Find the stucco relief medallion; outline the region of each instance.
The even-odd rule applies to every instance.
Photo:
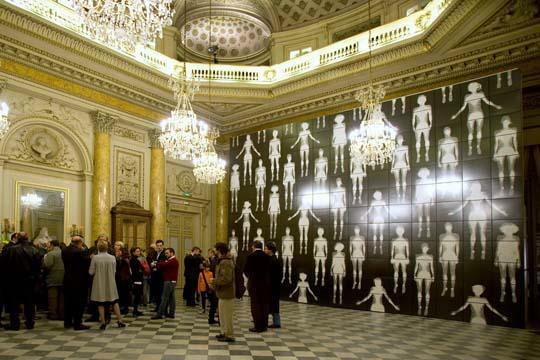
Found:
[[[56,158],[59,154],[63,153],[63,142],[54,134],[53,134],[46,129],[39,129],[30,130],[25,138],[26,146],[30,151],[32,158],[36,161],[44,163],[49,163]]]
[[[196,185],[196,181],[194,177],[191,172],[188,171],[184,171],[179,173],[176,175],[176,184],[179,189],[183,192],[190,193],[194,190]]]

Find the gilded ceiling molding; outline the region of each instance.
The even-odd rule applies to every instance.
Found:
[[[429,45],[431,47],[435,46],[442,38],[448,34],[450,30],[463,21],[468,21],[466,17],[471,13],[472,9],[483,2],[480,0],[460,0],[451,4],[451,8],[447,9],[448,15],[428,32],[424,36],[425,40]],[[494,1],[501,1],[499,0],[491,0]]]
[[[134,115],[141,118],[155,121],[159,121],[163,119],[163,114],[152,111],[146,108],[121,99],[87,87],[76,83],[28,66],[12,60],[3,60],[0,71],[40,84],[44,85],[57,90],[92,101],[98,104],[113,108],[126,113]]]

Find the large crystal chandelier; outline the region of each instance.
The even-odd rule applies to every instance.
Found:
[[[214,145],[219,133],[216,129],[211,134],[207,150],[199,157],[193,160],[194,168],[193,173],[197,180],[202,183],[209,184],[216,184],[222,181],[226,174],[226,169],[225,171],[226,164],[225,160],[219,158]]]
[[[177,102],[176,108],[171,113],[171,117],[161,122],[162,131],[159,139],[164,149],[165,154],[174,159],[187,160],[192,160],[201,156],[203,152],[207,151],[208,145],[208,127],[205,123],[197,119],[192,107],[191,102],[196,91],[198,91],[198,86],[197,82],[193,80],[189,81],[186,79],[185,66],[177,79],[174,75],[169,81],[169,85],[172,89],[175,95]]]
[[[72,0],[72,5],[74,9],[80,16],[88,32],[97,40],[129,52],[133,52],[137,44],[144,44],[153,43],[156,37],[162,37],[162,28],[171,25],[174,12],[172,5],[173,0]]]
[[[3,101],[0,105],[0,139],[4,137],[8,131],[10,126],[10,123],[8,119],[9,109],[8,105],[4,102]]]
[[[364,164],[369,165],[373,168],[377,165],[383,166],[387,162],[391,161],[395,150],[395,137],[397,133],[397,129],[390,124],[381,108],[381,103],[385,95],[385,90],[383,86],[374,87],[371,77],[371,29],[368,33],[369,60],[369,83],[368,87],[358,91],[355,97],[360,103],[361,107],[365,112],[359,128],[351,132],[350,137],[351,143],[350,148],[351,156],[361,159]],[[371,20],[371,3],[369,0],[368,5],[368,16],[370,22]]]

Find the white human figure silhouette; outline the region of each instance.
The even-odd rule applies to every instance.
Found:
[[[323,116],[317,117],[317,129],[321,128],[321,122],[322,124],[322,128],[325,128],[326,126],[326,119],[324,114]]]
[[[394,269],[394,288],[393,290],[396,294],[398,286],[399,273],[400,269],[402,273],[402,278],[401,291],[403,295],[406,290],[407,270],[407,266],[409,263],[409,241],[403,236],[405,231],[404,226],[397,226],[395,230],[397,237],[392,240],[391,247],[391,258],[390,262]]]
[[[294,125],[291,123],[285,125],[285,135],[288,135],[290,133],[291,135],[294,134]]]
[[[417,156],[416,159],[417,164],[420,160],[421,143],[423,137],[425,149],[425,162],[429,161],[429,155],[430,141],[429,137],[431,128],[433,124],[432,109],[431,105],[426,105],[427,99],[425,95],[418,95],[417,101],[418,107],[413,108],[412,119],[412,126],[415,134],[416,144],[416,152]]]
[[[315,295],[311,289],[309,284],[306,280],[308,275],[304,273],[300,273],[299,276],[299,280],[295,289],[290,295],[289,297],[292,298],[294,294],[298,291],[299,292],[298,301],[300,303],[308,303],[307,292],[308,292],[312,295],[316,302],[318,299]]]
[[[499,272],[501,288],[500,302],[504,302],[504,297],[506,289],[506,281],[507,275],[510,280],[512,296],[512,302],[517,303],[516,288],[516,271],[521,267],[520,254],[520,238],[515,234],[519,231],[519,227],[513,223],[504,223],[498,228],[503,235],[497,235],[497,246],[494,264],[499,268]]]
[[[283,183],[285,190],[285,210],[292,209],[293,196],[295,180],[295,164],[292,160],[292,155],[287,153],[287,161],[283,167]],[[290,197],[289,196],[290,193]],[[290,202],[289,201],[290,198]]]
[[[443,131],[444,137],[438,141],[438,153],[437,157],[438,167],[442,169],[445,174],[450,174],[455,177],[455,170],[458,164],[459,154],[459,145],[457,137],[451,136],[451,127],[444,127]]]
[[[405,96],[399,98],[401,100],[402,106],[402,114],[405,114],[406,110],[406,107]],[[398,98],[395,98],[396,99],[392,99],[392,116],[395,116],[396,105]]]
[[[264,249],[264,237],[262,235],[263,231],[262,228],[257,228],[256,230],[256,234],[257,236],[252,240],[255,241],[259,241],[263,244],[262,245]]]
[[[418,216],[418,238],[422,238],[423,224],[425,221],[426,229],[426,235],[429,240],[431,235],[430,226],[430,209],[434,202],[435,196],[435,186],[429,178],[430,172],[428,168],[423,167],[419,169],[418,174],[419,179],[417,179],[414,203],[416,204]]]
[[[362,160],[362,158],[358,156],[351,156],[350,165],[350,176],[352,183],[353,199],[360,203],[361,205],[362,201],[363,183],[364,179],[367,175],[366,166]]]
[[[243,218],[243,223],[242,227],[243,231],[243,247],[242,245],[243,250],[246,249],[249,242],[250,228],[251,228],[250,219],[251,217],[255,222],[259,222],[254,216],[251,209],[251,204],[249,201],[245,201],[243,207],[241,214],[239,218],[234,221],[237,223]]]
[[[264,205],[264,190],[266,186],[266,167],[263,166],[263,160],[259,158],[258,162],[258,166],[255,171],[255,176],[256,198],[256,211],[260,210],[263,211]]]
[[[240,153],[236,157],[237,160],[244,152],[244,175],[243,184],[246,185],[246,177],[249,178],[249,183],[251,186],[252,174],[252,162],[253,156],[252,158],[251,149],[260,157],[260,154],[255,147],[251,138],[249,134],[248,134],[245,141],[242,149]]]
[[[362,300],[356,302],[356,305],[360,305],[368,300],[373,297],[373,301],[369,311],[385,313],[385,310],[383,302],[383,297],[386,298],[389,303],[399,312],[399,307],[393,303],[393,302],[382,285],[382,280],[378,277],[373,279],[374,286],[372,286],[368,295]]]
[[[454,316],[469,307],[471,308],[471,314],[470,323],[483,325],[487,325],[484,312],[486,307],[503,320],[503,321],[508,322],[508,318],[500,313],[494,308],[493,308],[489,302],[486,298],[481,296],[485,290],[485,286],[481,285],[472,285],[472,291],[475,296],[469,296],[466,301],[465,304],[455,311],[450,314]]]
[[[317,232],[318,236],[314,239],[314,243],[313,254],[315,262],[315,283],[317,284],[319,281],[319,275],[321,275],[321,286],[325,286],[326,259],[327,261],[328,248],[327,250],[328,244],[327,240],[324,236],[324,230],[322,227],[318,227]]]
[[[501,72],[497,73],[497,87],[498,89],[502,87],[502,74],[505,73],[506,73],[507,86],[510,87],[511,87],[513,83],[512,80],[512,70],[507,70],[509,71]]]
[[[339,304],[343,304],[343,280],[346,275],[345,254],[343,251],[345,247],[343,243],[337,242],[334,247],[334,252],[332,257],[332,261],[331,268],[330,272],[333,279],[333,303],[336,304],[337,291],[339,288]]]
[[[505,160],[506,160],[508,172],[508,176],[510,181],[510,194],[513,194],[515,178],[515,163],[519,156],[517,137],[517,132],[516,128],[510,128],[511,121],[510,116],[505,115],[501,117],[502,129],[497,130],[494,134],[495,140],[493,160],[496,162],[498,169],[499,184],[501,192],[503,192],[505,188],[504,183],[505,171]]]
[[[318,187],[326,185],[328,170],[328,158],[324,154],[324,149],[320,148],[318,152],[319,156],[316,158],[314,166],[314,180]]]
[[[366,244],[365,237],[360,234],[360,227],[355,225],[354,230],[354,234],[350,237],[349,241],[350,245],[350,250],[349,248],[351,258],[353,273],[353,289],[361,290],[361,286],[363,271],[363,263],[365,259],[366,253]]]
[[[300,237],[300,254],[307,254],[307,246],[309,226],[309,214],[318,222],[320,222],[320,220],[313,212],[310,206],[302,203],[299,208],[292,216],[288,218],[288,222],[299,214],[300,214],[298,224],[299,231]]]
[[[280,213],[280,209],[279,192],[278,194],[279,187],[276,185],[271,185],[271,193],[269,197],[268,209],[268,213],[270,218],[270,239],[276,239],[277,222],[278,216]]]
[[[308,176],[309,164],[309,138],[319,144],[320,144],[320,141],[313,137],[309,128],[309,123],[305,122],[301,124],[301,130],[298,135],[297,139],[294,144],[289,148],[293,149],[300,141],[300,148],[301,170],[301,176]]]
[[[283,266],[283,274],[282,283],[284,282],[287,274],[288,274],[288,281],[292,284],[291,278],[292,272],[292,264],[294,252],[294,237],[290,233],[290,227],[287,226],[285,229],[285,234],[282,238],[282,245],[281,254]]]
[[[373,237],[374,245],[373,249],[374,255],[377,251],[377,240],[380,240],[379,246],[380,254],[383,255],[383,248],[382,246],[384,237],[383,233],[383,229],[385,222],[385,214],[382,212],[385,211],[388,213],[388,208],[385,201],[382,198],[382,192],[378,190],[373,193],[373,199],[370,205],[366,214],[362,218],[364,221],[371,211],[375,212],[374,213],[371,223],[373,231]]]
[[[444,223],[445,232],[439,235],[439,262],[441,263],[443,276],[443,289],[440,297],[444,297],[447,291],[447,286],[449,281],[448,272],[450,272],[450,295],[452,298],[455,296],[456,266],[459,262],[460,244],[460,238],[458,234],[453,232],[453,225],[449,222]]]
[[[335,154],[335,163],[334,174],[336,174],[338,169],[338,165],[340,165],[341,171],[343,174],[344,170],[344,151],[347,141],[346,126],[344,122],[345,118],[343,114],[337,114],[334,120],[335,124],[333,126],[332,146],[333,146]]]
[[[231,173],[230,177],[230,181],[231,203],[231,207],[235,213],[238,211],[238,192],[240,189],[240,180],[239,165],[237,164],[233,164]]]
[[[471,255],[469,259],[473,260],[475,255],[476,235],[476,230],[479,226],[481,247],[481,256],[483,261],[485,258],[485,247],[487,238],[486,233],[489,217],[484,206],[484,202],[502,215],[507,216],[507,213],[491,202],[483,191],[479,182],[473,182],[470,189],[470,193],[463,204],[455,210],[447,214],[453,215],[466,207],[470,204],[472,206],[468,216],[468,225],[470,232]]]
[[[469,94],[465,95],[463,105],[456,114],[452,116],[452,120],[453,120],[468,107],[467,127],[468,129],[468,156],[472,155],[472,144],[474,137],[475,125],[476,127],[476,146],[477,154],[481,154],[481,145],[483,121],[485,117],[482,108],[482,102],[483,102],[497,109],[501,109],[502,107],[495,104],[488,99],[482,90],[481,84],[477,82],[472,82],[468,84]]]
[[[352,110],[353,112],[353,121],[361,120],[362,118],[362,110],[361,108],[357,108]],[[357,117],[357,113],[356,115],[357,111],[358,112],[358,116]]]
[[[446,94],[446,90],[447,86],[444,86],[440,88],[442,93],[442,102],[443,104],[446,103],[447,98]],[[451,102],[453,101],[453,85],[449,85],[448,88],[449,88],[448,97],[448,101]]]
[[[231,235],[229,238],[229,246],[231,255],[232,257],[235,262],[238,256],[238,237],[236,236],[236,232],[233,228],[231,231]]]
[[[257,133],[257,138],[258,136],[257,143],[260,144],[261,142],[261,137],[264,144],[266,141],[266,129],[263,130],[259,130]]]
[[[337,239],[341,240],[343,231],[344,220],[343,218],[347,209],[346,204],[346,190],[342,183],[341,177],[336,179],[336,187],[332,191],[332,198],[331,211],[333,216],[334,230],[334,240]],[[339,223],[339,237],[338,234],[338,221]]]
[[[278,130],[273,130],[272,134],[272,138],[269,142],[269,158],[271,166],[271,181],[274,181],[274,174],[277,181],[279,179],[279,172],[280,170],[279,161],[281,157],[281,141],[278,137]]]
[[[409,156],[409,148],[407,145],[403,145],[403,137],[401,134],[396,137],[396,147],[392,159],[392,165],[391,172],[394,174],[396,191],[398,198],[402,199],[406,190],[407,180],[407,174],[410,169]]]
[[[414,275],[417,287],[418,315],[422,315],[423,286],[425,287],[425,305],[423,315],[426,316],[428,315],[430,299],[430,289],[434,279],[434,272],[433,257],[430,253],[428,255],[429,247],[427,243],[423,243],[421,246],[422,253],[416,255]]]

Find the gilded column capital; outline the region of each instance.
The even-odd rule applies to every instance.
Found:
[[[99,111],[95,111],[97,112],[92,113],[92,118],[95,132],[110,134],[115,123],[116,123],[117,117],[107,113]]]
[[[161,130],[156,128],[154,129],[148,130],[148,136],[151,148],[153,148],[162,149],[163,147],[159,139],[159,137],[161,134]]]

